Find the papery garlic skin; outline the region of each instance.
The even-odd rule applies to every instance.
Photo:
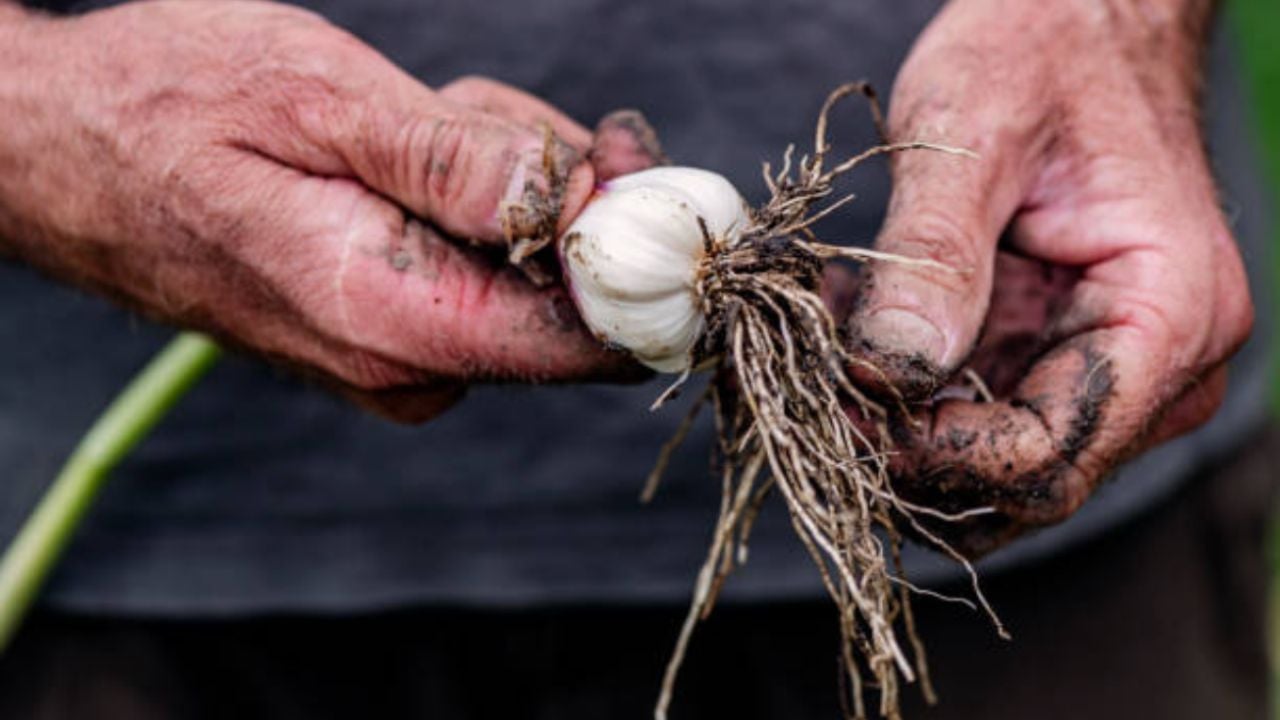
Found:
[[[564,271],[578,308],[589,329],[605,341],[629,350],[639,361],[659,372],[678,373],[690,368],[692,350],[705,325],[696,288],[698,268],[706,252],[700,217],[713,238],[731,247],[750,224],[749,208],[732,184],[722,176],[699,168],[661,167],[626,175],[605,183],[564,234],[559,246]]]

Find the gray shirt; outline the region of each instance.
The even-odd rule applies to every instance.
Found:
[[[681,403],[652,414],[645,410],[663,382],[640,387],[477,387],[459,407],[425,427],[399,427],[368,416],[259,362],[234,357],[224,361],[118,471],[47,588],[46,603],[81,610],[189,615],[292,610],[354,611],[406,604],[457,603],[508,606],[542,603],[684,601],[705,550],[717,507],[717,483],[708,475],[709,428],[702,424],[676,456],[663,489],[650,507],[636,501],[642,480],[682,413]],[[586,124],[619,105],[644,108],[676,161],[723,171],[756,202],[762,197],[759,163],[810,137],[816,110],[827,92],[841,82],[865,76],[886,92],[910,43],[938,6],[930,1],[727,3],[710,0],[628,3],[583,0],[412,3],[407,0],[318,0],[309,4],[431,85],[465,74],[486,74],[543,96]],[[9,539],[96,412],[172,333],[79,292],[50,282],[21,266],[0,264],[0,542]],[[1264,203],[1237,84],[1223,42],[1214,53],[1210,135],[1229,210],[1247,258],[1260,310],[1259,333],[1236,360],[1227,402],[1212,424],[1125,467],[1070,521],[1017,543],[986,561],[989,572],[1061,551],[1148,509],[1198,468],[1230,452],[1263,418],[1269,300],[1262,272],[1268,267]],[[822,592],[815,571],[775,502],[757,526],[750,563],[729,583],[728,595],[745,600],[808,597]],[[884,166],[867,166],[849,181],[861,199],[822,229],[832,239],[868,241],[875,235],[889,186]],[[842,109],[835,151],[851,152],[875,141],[861,108]],[[955,568],[929,553],[911,552],[908,570],[920,582],[940,582],[955,576]]]

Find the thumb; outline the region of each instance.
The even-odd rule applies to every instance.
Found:
[[[354,171],[364,182],[452,236],[484,242],[497,242],[541,235],[554,228],[567,193],[581,195],[588,193],[593,183],[592,169],[581,161],[581,155],[547,128],[527,127],[498,116],[433,96],[422,98],[420,110],[402,113],[369,108],[377,117],[368,138],[347,158]]]
[[[915,150],[895,156],[893,164],[893,191],[885,223],[874,245],[878,251],[907,258],[932,260],[952,270],[906,262],[876,261],[866,267],[848,324],[851,351],[873,364],[879,372],[858,372],[861,379],[874,385],[888,381],[908,399],[928,397],[958,368],[975,344],[989,307],[994,261],[999,237],[1021,201],[1023,191],[1014,173],[1005,172],[1003,158],[990,145],[978,122],[965,129],[949,123],[946,137],[938,138],[908,129],[894,131],[894,141],[927,140],[974,150],[978,158],[926,150]]]
[[[594,174],[579,152],[550,131],[551,125],[529,126],[434,91],[381,60],[372,69],[353,68],[333,96],[292,111],[303,140],[290,139],[274,142],[266,154],[318,176],[350,176],[451,236],[488,244],[535,235],[553,225],[566,197],[588,196],[594,183]]]

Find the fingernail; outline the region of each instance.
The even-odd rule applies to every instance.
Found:
[[[535,236],[542,225],[544,206],[540,199],[548,182],[534,169],[540,166],[542,151],[530,148],[516,157],[508,183],[498,205],[496,216],[501,231],[507,240],[511,240]]]
[[[937,326],[919,314],[899,308],[887,308],[875,312],[858,323],[861,337],[879,351],[920,357],[935,366],[944,366],[945,340]]]
[[[586,205],[593,194],[596,182],[596,176],[590,164],[584,162],[571,170],[565,184],[560,211],[560,215],[557,222],[557,233],[563,233]]]

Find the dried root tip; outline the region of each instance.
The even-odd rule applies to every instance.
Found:
[[[557,162],[557,149],[561,144],[548,123],[543,123],[542,179],[546,188],[532,181],[525,186],[522,201],[504,203],[498,210],[508,248],[508,262],[523,272],[528,280],[537,287],[545,287],[555,282],[559,274],[540,260],[539,253],[554,243],[568,181],[568,169]]]

